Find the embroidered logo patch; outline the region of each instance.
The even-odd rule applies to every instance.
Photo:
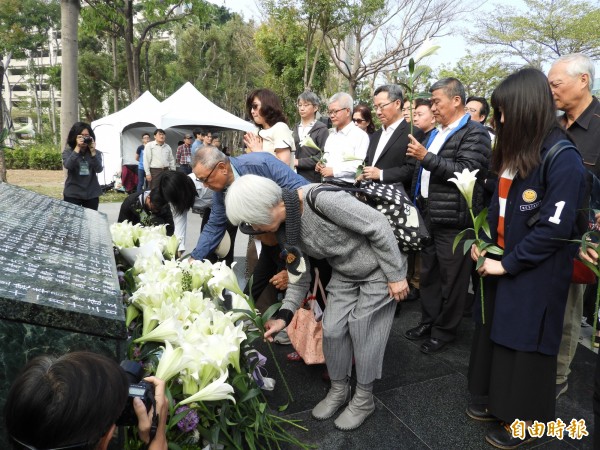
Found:
[[[530,189],[528,189],[523,192],[522,197],[522,198],[526,203],[530,203],[534,202],[537,198],[537,194],[534,190]]]

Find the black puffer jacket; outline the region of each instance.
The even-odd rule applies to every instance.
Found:
[[[478,169],[477,177],[478,181],[475,186],[473,200],[474,215],[477,215],[484,208],[484,196],[483,183],[487,175],[491,153],[491,142],[489,134],[483,126],[469,118],[467,122],[450,136],[437,154],[427,153],[425,157],[416,167],[412,187],[414,193],[419,175],[421,166],[431,172],[429,187],[429,210],[432,227],[439,226],[461,229],[472,227],[472,223],[466,202],[455,185],[447,180],[455,177],[454,172],[461,172],[466,168],[470,171]]]

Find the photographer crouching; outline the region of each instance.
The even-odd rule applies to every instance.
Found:
[[[149,450],[167,450],[166,428],[168,405],[165,395],[165,382],[155,377],[149,377],[135,384],[131,384],[127,374],[117,363],[105,356],[88,352],[72,352],[57,358],[46,356],[36,357],[27,364],[11,386],[4,411],[9,440],[15,450],[107,450],[118,423],[122,423],[125,416],[130,415],[133,408],[137,421],[140,439],[148,445]],[[144,396],[136,393],[141,387],[147,391]]]

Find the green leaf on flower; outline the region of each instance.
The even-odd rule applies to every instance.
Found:
[[[477,261],[476,266],[476,270],[478,270],[483,264],[486,258],[484,257],[486,256],[480,256]]]
[[[413,58],[410,58],[409,61],[408,66],[409,74],[412,76],[414,74],[415,66],[415,62]]]
[[[279,412],[283,412],[283,411],[287,410],[287,409],[289,405],[289,403],[286,403],[286,404],[279,406],[278,409]]]
[[[260,413],[263,415],[266,409],[266,403],[262,402],[260,402],[258,408]]]
[[[414,99],[430,99],[431,97],[431,93],[425,92],[422,92],[415,94],[411,97]]]
[[[486,208],[479,213],[475,219],[474,226],[475,232],[477,236],[478,234],[480,229],[482,228],[483,224],[487,222],[487,208]]]
[[[237,402],[242,403],[255,397],[261,394],[261,390],[258,388],[255,388],[251,389],[242,396]]]
[[[581,259],[579,260],[587,267],[598,277],[600,277],[600,268],[596,265],[585,260]]]
[[[504,250],[496,245],[490,244],[490,245],[485,247],[485,250],[489,253],[496,255],[501,256],[504,254]]]
[[[264,323],[270,319],[280,308],[282,304],[281,301],[270,306],[265,312],[262,316],[262,324],[264,327]]]
[[[463,248],[463,254],[467,254],[470,251],[471,247],[476,241],[475,239],[468,239],[466,240],[465,240]]]
[[[425,72],[426,68],[425,66],[417,66],[414,73],[412,78],[414,83],[415,82],[416,82],[421,75]]]
[[[463,230],[459,233],[457,235],[454,240],[452,248],[454,254],[454,252],[455,252],[459,242],[461,241],[465,234],[468,230],[473,230],[470,228]]]
[[[191,409],[187,409],[187,410],[180,412],[180,413],[170,417],[167,427],[168,430],[172,429],[175,426],[183,419],[193,410]]]
[[[397,83],[401,86],[407,95],[410,94],[411,90],[407,83],[402,82]]]

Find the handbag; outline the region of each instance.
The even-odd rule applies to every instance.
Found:
[[[385,216],[389,223],[401,251],[405,252],[414,251],[419,251],[424,244],[429,238],[429,233],[419,212],[406,193],[402,183],[388,184],[368,182],[363,182],[357,187],[343,187],[325,184],[312,188],[306,197],[307,203],[315,213],[325,220],[330,221],[315,205],[315,196],[322,191],[345,191],[352,194],[359,200],[377,210]]]
[[[322,347],[323,336],[322,321],[315,318],[315,312],[319,313],[320,311],[316,297],[317,289],[320,289],[322,297],[325,301],[325,292],[319,277],[319,271],[315,267],[315,280],[312,293],[304,300],[302,306],[296,311],[292,320],[287,328],[288,335],[295,350],[307,365],[318,364],[323,364],[325,360]]]

